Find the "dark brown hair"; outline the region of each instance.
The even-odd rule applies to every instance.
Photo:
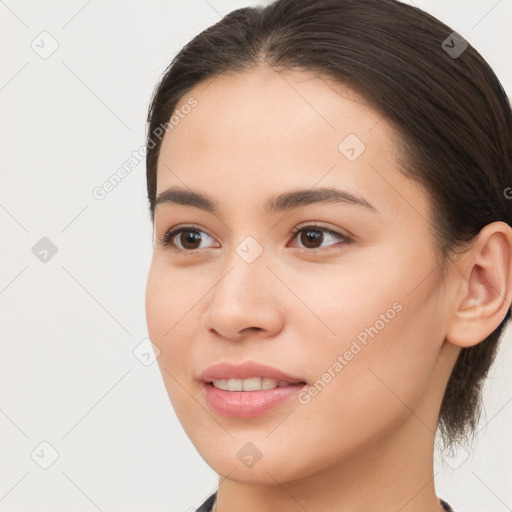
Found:
[[[496,75],[478,52],[443,23],[420,9],[392,0],[278,0],[268,5],[239,9],[230,13],[192,39],[174,58],[155,89],[149,109],[146,158],[148,199],[153,223],[156,191],[157,163],[162,139],[160,127],[167,125],[180,99],[199,83],[224,73],[245,72],[263,63],[277,71],[296,69],[310,71],[353,89],[391,123],[403,144],[403,161],[407,163],[404,173],[424,186],[431,198],[433,213],[430,227],[442,270],[456,251],[472,240],[484,226],[494,221],[503,221],[512,226],[512,207],[504,192],[512,183],[512,114],[509,101]],[[495,357],[499,340],[510,317],[510,310],[496,330],[476,346],[462,349],[445,390],[438,423],[445,444],[452,445],[475,433],[481,411],[481,396],[484,380]]]

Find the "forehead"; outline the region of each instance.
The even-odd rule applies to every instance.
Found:
[[[199,189],[212,196],[212,187],[223,197],[232,196],[235,189],[240,194],[252,194],[256,191],[312,187],[317,183],[324,185],[343,185],[352,190],[366,191],[377,199],[371,202],[392,205],[399,188],[416,186],[400,173],[397,134],[380,114],[367,105],[366,101],[352,90],[325,80],[314,73],[302,71],[277,72],[265,66],[241,73],[224,74],[197,85],[181,98],[175,109],[178,121],[164,137],[157,167],[157,195],[174,184]],[[192,109],[185,106],[192,101],[196,104]]]
[[[203,150],[213,147],[218,151],[236,153],[235,145],[244,151],[257,150],[265,143],[272,152],[284,151],[288,144],[296,147],[297,153],[323,140],[326,146],[342,138],[344,132],[364,134],[381,120],[381,116],[365,104],[365,100],[349,89],[334,85],[311,71],[292,71],[278,72],[262,65],[247,72],[223,74],[197,85],[179,101],[175,110],[181,119],[166,137],[166,145],[173,144],[179,146],[184,139],[197,144]],[[187,114],[181,114],[190,98],[194,98],[198,104]],[[308,142],[305,148],[302,142]]]

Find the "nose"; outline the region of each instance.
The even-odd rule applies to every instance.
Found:
[[[280,298],[284,295],[280,292],[279,281],[267,266],[266,260],[261,255],[256,261],[249,263],[235,253],[230,260],[226,270],[214,286],[209,295],[210,299],[209,305],[202,316],[202,326],[208,331],[224,338],[237,341],[251,335],[266,338],[274,336],[283,328],[285,315]]]

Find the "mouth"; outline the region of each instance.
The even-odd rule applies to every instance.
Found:
[[[305,385],[306,381],[291,382],[284,380],[279,380],[267,377],[250,377],[252,378],[238,379],[226,379],[228,378],[215,379],[206,383],[213,387],[224,391],[237,392],[249,392],[270,390],[278,388],[289,387],[301,387]]]
[[[209,382],[202,382],[204,397],[211,410],[221,415],[228,417],[248,418],[252,417],[263,416],[278,407],[287,407],[291,400],[296,399],[307,385],[304,381],[298,382],[279,381],[274,379],[256,377],[244,379],[215,379]]]
[[[206,369],[199,375],[205,399],[212,410],[225,416],[238,417],[252,417],[262,415],[278,407],[284,407],[300,394],[307,384],[304,379],[287,373],[277,368],[253,361],[246,361],[240,364],[225,361],[216,364]]]

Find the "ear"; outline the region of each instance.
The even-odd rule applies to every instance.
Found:
[[[503,222],[493,222],[482,228],[471,248],[456,262],[452,278],[455,282],[457,290],[455,307],[447,328],[446,339],[451,343],[461,347],[469,347],[477,344],[489,336],[501,323],[509,310],[512,294],[512,228]]]

